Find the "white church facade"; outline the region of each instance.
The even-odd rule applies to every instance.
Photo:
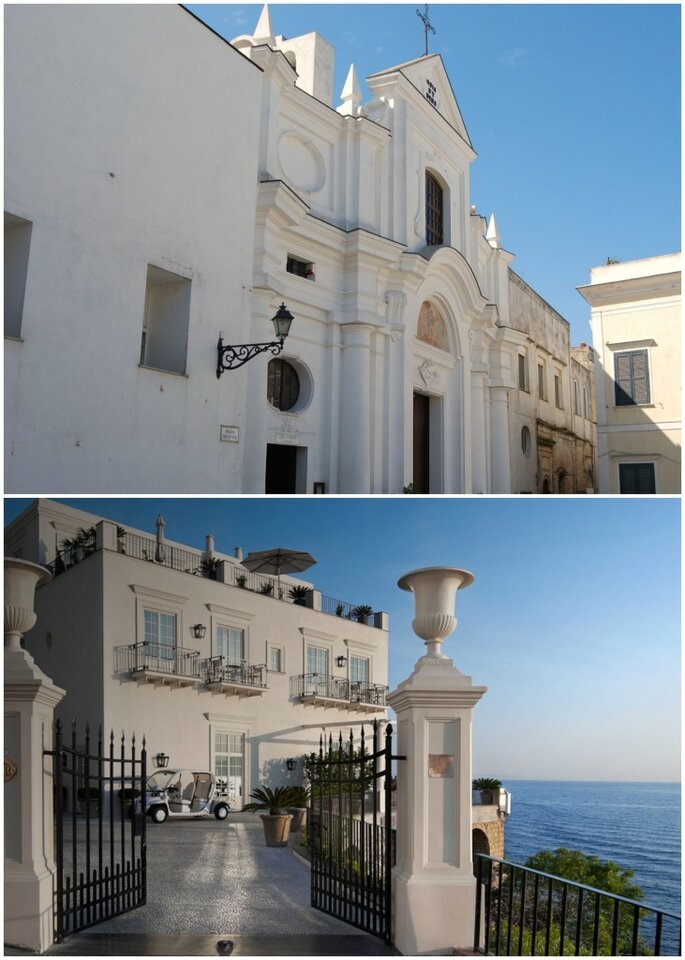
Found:
[[[253,33],[228,44],[180,6],[6,7],[7,56],[6,209],[6,485],[9,492],[306,493],[586,493],[597,489],[593,349],[571,348],[568,323],[514,273],[493,217],[485,220],[470,204],[469,167],[476,156],[441,58],[432,54],[369,76],[370,101],[364,102],[352,67],[337,108],[333,100],[333,47],[316,32],[289,40],[275,34],[267,7]],[[283,302],[295,319],[281,353],[261,355],[218,377],[216,346],[273,340],[269,321]],[[179,49],[192,70],[178,71]]]

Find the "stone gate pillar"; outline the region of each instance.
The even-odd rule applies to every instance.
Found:
[[[398,755],[405,757],[398,772],[397,862],[393,875],[394,905],[394,943],[404,955],[447,952],[472,947],[475,917],[475,880],[472,868],[471,839],[471,710],[486,691],[460,672],[441,651],[442,640],[456,629],[455,604],[457,591],[470,585],[474,578],[469,572],[448,566],[416,570],[400,578],[398,586],[414,593],[416,614],[411,626],[426,643],[427,653],[417,661],[413,673],[387,697],[397,715]]]
[[[4,558],[4,618],[5,640],[4,658],[5,808],[5,860],[4,942],[43,953],[53,942],[53,878],[54,872],[52,758],[43,756],[43,750],[51,750],[54,709],[66,692],[57,687],[38,667],[29,653],[20,646],[23,634],[35,624],[34,593],[36,586],[50,579],[50,573],[39,565],[18,559]]]

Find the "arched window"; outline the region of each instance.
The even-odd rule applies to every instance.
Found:
[[[477,855],[480,854],[490,855],[490,845],[487,836],[484,831],[478,828],[474,828],[472,832],[472,846],[473,868],[474,875],[478,877],[478,864]]]
[[[272,406],[281,411],[289,410],[297,403],[300,393],[300,384],[297,372],[291,364],[281,359],[274,359],[269,362],[268,367],[267,399]]]
[[[443,188],[434,176],[427,170],[426,175],[426,242],[428,246],[444,244],[443,210]]]

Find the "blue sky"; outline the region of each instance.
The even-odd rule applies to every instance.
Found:
[[[517,256],[513,268],[571,322],[573,343],[590,340],[589,308],[574,288],[589,280],[589,268],[611,258],[627,260],[674,252],[680,248],[680,7],[676,4],[435,4],[428,9],[437,34],[430,37],[430,52],[441,53],[478,157],[472,168],[471,200],[485,216],[495,212],[503,246]],[[317,30],[336,47],[335,94],[339,95],[352,61],[362,77],[424,54],[423,26],[416,15],[417,4],[270,4],[274,32],[291,37]],[[228,39],[254,31],[261,5],[189,5],[190,10]]]
[[[65,502],[154,533],[156,514],[163,513],[168,537],[202,549],[207,532],[215,536],[217,549],[229,553],[239,544],[248,552],[282,545],[310,551],[317,561],[310,578],[323,593],[355,604],[367,603],[390,614],[390,687],[408,677],[424,646],[411,630],[413,598],[396,587],[398,577],[414,568],[443,564],[463,567],[475,573],[475,584],[458,594],[458,629],[443,645],[460,670],[490,689],[474,710],[474,774],[507,778],[633,780],[677,780],[680,775],[680,505],[678,500],[655,498],[555,498],[368,498],[84,499]],[[18,514],[30,501],[5,500],[7,521]]]

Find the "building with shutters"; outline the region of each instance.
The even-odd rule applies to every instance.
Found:
[[[681,491],[681,257],[680,253],[620,263],[613,262],[591,269],[590,283],[577,289],[590,305],[593,343],[597,358],[597,419],[599,462],[599,488],[601,493],[649,494],[654,493],[674,494]]]
[[[470,169],[476,153],[440,55],[429,55],[379,71],[366,80],[371,96],[365,102],[353,67],[339,98],[333,96],[333,46],[316,32],[289,39],[277,34],[266,6],[253,33],[227,43],[182,7],[167,5],[16,6],[7,8],[6,254],[6,486],[12,492],[307,493],[435,493],[586,492],[596,487],[591,351],[572,352],[567,322],[513,271],[493,216],[485,218],[470,204]],[[280,356],[262,355],[217,377],[217,341],[230,345],[268,341],[270,319],[283,301],[295,318]],[[179,50],[189,70],[178,72]]]
[[[149,770],[159,752],[169,757],[169,767],[214,771],[234,810],[260,783],[273,787],[304,782],[302,756],[318,749],[320,736],[359,735],[362,724],[369,737],[374,720],[385,721],[388,674],[388,616],[383,612],[366,613],[367,596],[357,606],[321,594],[310,580],[254,574],[241,565],[241,550],[231,555],[215,550],[210,536],[203,552],[165,538],[161,549],[155,533],[128,528],[48,499],[35,500],[5,531],[5,554],[48,565],[55,577],[36,592],[37,625],[26,634],[25,645],[38,664],[67,694],[56,710],[70,736],[72,716],[77,718],[79,733],[88,721],[94,740],[101,725],[107,739],[111,730],[146,737]]]

